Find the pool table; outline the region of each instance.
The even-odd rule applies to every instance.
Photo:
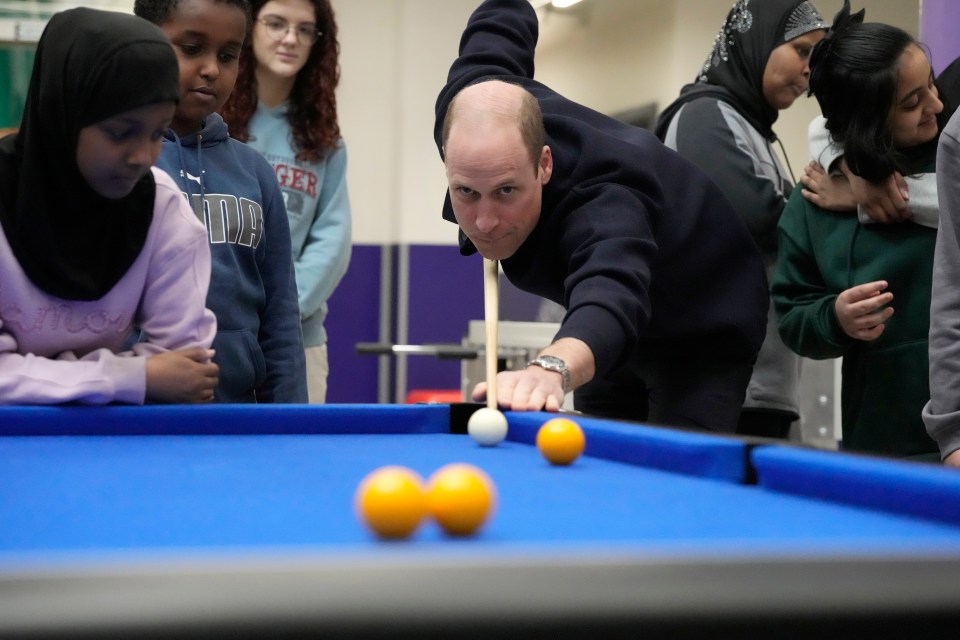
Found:
[[[548,465],[533,445],[537,430],[550,414],[508,412],[509,439],[495,447],[480,447],[465,434],[466,420],[477,404],[415,405],[59,407],[0,407],[0,637],[77,637],[398,637],[517,638],[862,637],[873,633],[916,638],[955,634],[960,617],[960,473],[939,467],[815,450],[786,443],[720,436],[571,415],[586,431],[587,453],[568,468]],[[429,521],[407,541],[379,541],[353,514],[353,492],[367,472],[384,465],[406,465],[424,476],[455,460],[480,466],[493,478],[498,492],[498,510],[475,536],[450,539]]]

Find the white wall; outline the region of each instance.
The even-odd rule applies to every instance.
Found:
[[[350,152],[349,179],[355,219],[355,243],[402,243],[455,244],[455,226],[439,219],[445,184],[442,165],[433,142],[433,105],[456,53],[461,31],[479,0],[333,0],[340,27],[342,78],[339,94],[340,121]],[[537,78],[567,96],[603,112],[612,113],[653,101],[663,108],[676,96],[682,85],[694,79],[733,0],[585,0],[574,15],[545,14],[541,21],[541,44],[537,54]],[[815,100],[802,98],[780,116],[775,129],[782,140],[795,173],[799,174],[806,161],[806,124],[819,112]],[[868,20],[893,23],[917,35],[919,20],[919,0],[855,0],[853,8],[866,7]],[[817,5],[829,21],[842,2],[817,0]]]
[[[338,99],[341,128],[349,150],[349,187],[354,216],[354,242],[363,243],[456,244],[456,225],[442,221],[440,213],[446,186],[442,164],[433,141],[433,106],[457,51],[460,35],[475,4],[474,0],[333,0],[340,31],[342,76]]]

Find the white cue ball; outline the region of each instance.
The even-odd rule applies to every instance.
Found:
[[[487,407],[484,407],[473,413],[469,419],[467,427],[468,433],[480,446],[493,446],[498,444],[506,438],[508,426],[506,416],[498,410]]]

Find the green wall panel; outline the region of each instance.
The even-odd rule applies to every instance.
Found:
[[[0,98],[0,129],[14,128],[19,126],[21,118],[34,58],[34,49],[30,46],[14,45],[0,46]]]

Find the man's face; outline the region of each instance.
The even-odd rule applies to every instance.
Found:
[[[543,186],[549,181],[552,170],[552,159],[549,147],[544,146],[535,168],[517,127],[503,124],[479,127],[455,124],[450,132],[445,149],[445,164],[451,201],[457,223],[483,257],[493,260],[503,260],[513,255],[535,228],[540,216]]]

